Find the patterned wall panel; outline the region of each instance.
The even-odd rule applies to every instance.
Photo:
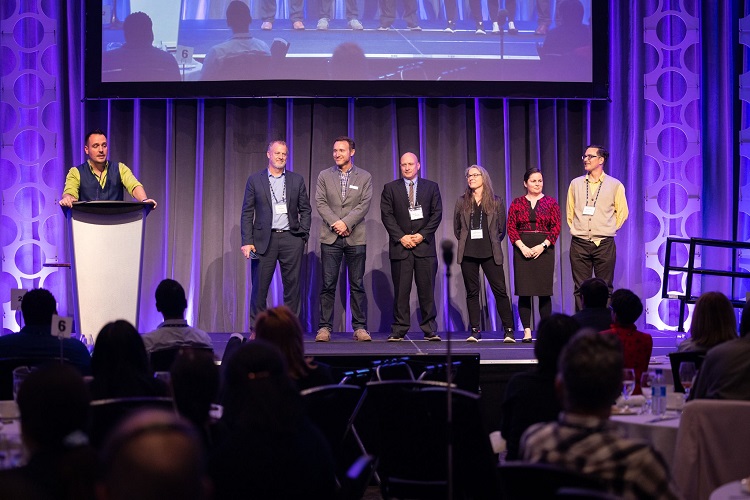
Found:
[[[669,236],[687,238],[700,234],[701,187],[700,106],[700,79],[697,59],[700,53],[699,19],[691,14],[697,10],[692,0],[661,0],[653,13],[644,18],[644,39],[646,50],[651,50],[651,63],[644,77],[644,96],[652,105],[646,110],[647,128],[645,135],[644,181],[647,185],[645,204],[645,231],[654,237],[645,243],[647,273],[644,290],[656,292],[646,297],[646,321],[649,326],[663,330],[675,330],[678,322],[679,304],[678,300],[662,299],[661,280],[663,275],[666,240]],[[684,293],[686,283],[684,273],[670,274],[668,292]],[[673,264],[679,265],[687,264],[687,248],[673,248]],[[696,265],[700,266],[700,257],[696,256]]]
[[[58,104],[56,98],[57,72],[56,23],[54,17],[55,1],[5,1],[0,27],[2,39],[2,69],[0,75],[0,101],[2,122],[0,158],[0,191],[2,198],[0,213],[0,245],[2,249],[2,271],[0,275],[0,299],[3,311],[3,332],[18,331],[20,314],[11,312],[9,290],[13,288],[31,289],[37,287],[49,288],[57,298],[64,297],[64,275],[53,268],[43,267],[44,262],[57,261],[58,245],[62,240],[63,216],[57,202],[60,189],[60,172],[57,159]],[[65,313],[64,303],[60,309],[61,314]]]
[[[739,134],[740,151],[739,194],[739,212],[737,232],[739,241],[750,241],[750,69],[747,64],[750,59],[750,15],[740,19],[740,42],[742,46],[743,67],[741,69],[739,94],[741,101],[741,119],[742,125]],[[738,251],[738,271],[750,272],[750,251]],[[745,287],[734,291],[736,297],[741,297],[750,292],[747,286],[747,280],[740,280]]]

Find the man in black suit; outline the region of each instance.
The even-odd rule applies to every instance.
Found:
[[[410,327],[410,296],[413,277],[416,284],[421,316],[420,327],[424,333],[425,340],[441,340],[435,332],[437,327],[436,318],[437,314],[434,299],[434,286],[437,269],[437,256],[434,235],[441,221],[442,215],[442,201],[437,183],[419,178],[420,164],[415,154],[408,152],[401,156],[400,163],[402,178],[388,183],[384,187],[381,199],[381,219],[389,235],[389,254],[394,291],[394,320],[388,341],[401,341]]]
[[[303,176],[285,169],[289,149],[284,141],[276,140],[270,143],[267,150],[268,168],[249,177],[246,186],[241,218],[242,245],[241,250],[246,259],[252,258],[251,265],[252,286],[250,310],[250,323],[252,329],[257,313],[266,309],[268,290],[278,261],[280,266],[284,295],[284,302],[296,315],[300,316],[300,278],[302,258],[311,223],[311,207]]]

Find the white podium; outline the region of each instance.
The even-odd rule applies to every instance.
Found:
[[[145,220],[152,207],[150,203],[114,201],[75,202],[72,208],[64,210],[67,218],[73,283],[76,329],[79,334],[91,335],[95,339],[104,324],[120,319],[127,320],[137,328],[140,293]]]

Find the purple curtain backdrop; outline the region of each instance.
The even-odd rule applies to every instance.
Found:
[[[748,240],[747,219],[734,217],[747,183],[746,167],[740,183],[738,71],[746,67],[734,64],[744,52],[738,42],[738,17],[747,12],[748,2],[649,1],[629,2],[610,0],[610,67],[595,69],[610,72],[611,101],[475,99],[288,99],[82,100],[83,60],[81,2],[3,0],[2,21],[8,23],[24,9],[43,12],[58,23],[53,59],[55,154],[52,164],[12,161],[7,144],[34,145],[18,140],[18,131],[37,124],[33,106],[11,123],[12,100],[3,93],[2,225],[4,257],[1,282],[6,332],[18,323],[9,310],[8,289],[46,286],[59,298],[61,314],[73,313],[68,270],[42,275],[39,250],[15,250],[17,240],[35,241],[38,223],[22,213],[41,203],[22,189],[42,174],[54,193],[61,193],[66,171],[83,160],[84,131],[98,126],[108,132],[111,158],[128,163],[160,207],[148,217],[139,329],[147,332],[161,321],[154,308],[153,291],[160,280],[168,276],[182,282],[189,296],[188,320],[207,331],[247,331],[250,269],[240,252],[239,216],[246,177],[265,166],[265,146],[270,139],[285,138],[291,147],[290,165],[313,187],[319,171],[331,164],[332,138],[349,133],[358,143],[354,162],[373,173],[375,200],[366,221],[369,236],[366,279],[370,330],[388,331],[392,312],[392,289],[386,244],[377,204],[383,184],[398,175],[397,158],[407,150],[419,154],[424,175],[440,183],[446,213],[436,238],[453,240],[451,221],[453,203],[464,187],[463,170],[475,162],[489,169],[497,192],[509,200],[523,194],[522,175],[528,167],[540,167],[545,175],[545,193],[564,204],[569,180],[582,173],[580,154],[587,143],[603,143],[612,151],[607,172],[624,182],[632,214],[619,234],[615,287],[628,287],[645,298],[658,296],[661,276],[650,248],[668,235]],[[655,83],[666,104],[658,105],[645,98],[644,77],[658,68],[659,52],[645,41],[646,20],[659,9],[682,11],[700,21],[699,42],[665,62],[675,67]],[[456,265],[448,283],[441,267],[435,293],[439,300],[440,329],[466,330],[466,316],[463,283]],[[308,331],[317,326],[320,269],[317,230],[319,219],[316,213],[303,267],[304,321]],[[565,226],[556,250],[554,310],[571,313],[574,305],[568,256],[569,234]],[[687,223],[658,220],[647,202],[651,197],[668,216],[678,214],[690,200],[693,187],[699,190],[700,208]],[[659,38],[674,45],[691,31],[676,13],[655,27]],[[669,105],[669,96],[689,88],[682,73],[699,73],[697,98],[682,109]],[[67,259],[62,217],[54,216],[45,225],[59,261]],[[641,326],[676,325],[675,301],[653,300],[659,322],[641,318]],[[656,161],[649,151],[649,132],[662,119],[676,124],[658,137],[658,148],[664,159]],[[347,329],[345,294],[337,300],[335,330]],[[694,136],[700,140],[700,152],[687,162],[677,160]],[[18,72],[6,59],[9,48],[3,48],[3,81]],[[282,299],[278,276],[270,293],[274,304]],[[29,272],[19,272],[10,262],[29,261]],[[55,200],[46,197],[42,207],[56,214]],[[692,188],[681,186],[676,171],[684,172]],[[667,187],[655,195],[649,189],[659,181]],[[31,39],[38,34],[21,30],[20,38]],[[489,329],[496,323],[494,312],[486,318]],[[514,270],[506,265],[511,291]],[[724,284],[703,283],[732,293]],[[7,209],[8,200],[15,200],[18,211]],[[722,255],[723,265],[730,267],[733,263]],[[37,108],[39,117],[51,113]]]

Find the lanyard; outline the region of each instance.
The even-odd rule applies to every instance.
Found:
[[[276,196],[273,188],[273,184],[272,184],[269,179],[269,185],[273,199],[275,204],[276,204],[280,203]],[[284,177],[283,182],[283,190],[281,202],[285,202],[286,198],[286,188],[285,175],[283,174],[281,175]]]
[[[602,178],[599,183],[599,188],[598,186],[596,196],[593,201],[593,205],[591,206],[595,206],[599,196],[603,182]],[[585,206],[588,206],[589,200],[589,184],[590,182],[588,178],[586,180],[586,202]]]
[[[470,217],[470,230],[474,230],[473,223],[474,210],[475,204],[472,199],[472,207]],[[482,229],[483,211],[484,210],[480,210],[479,227],[476,229]]]

